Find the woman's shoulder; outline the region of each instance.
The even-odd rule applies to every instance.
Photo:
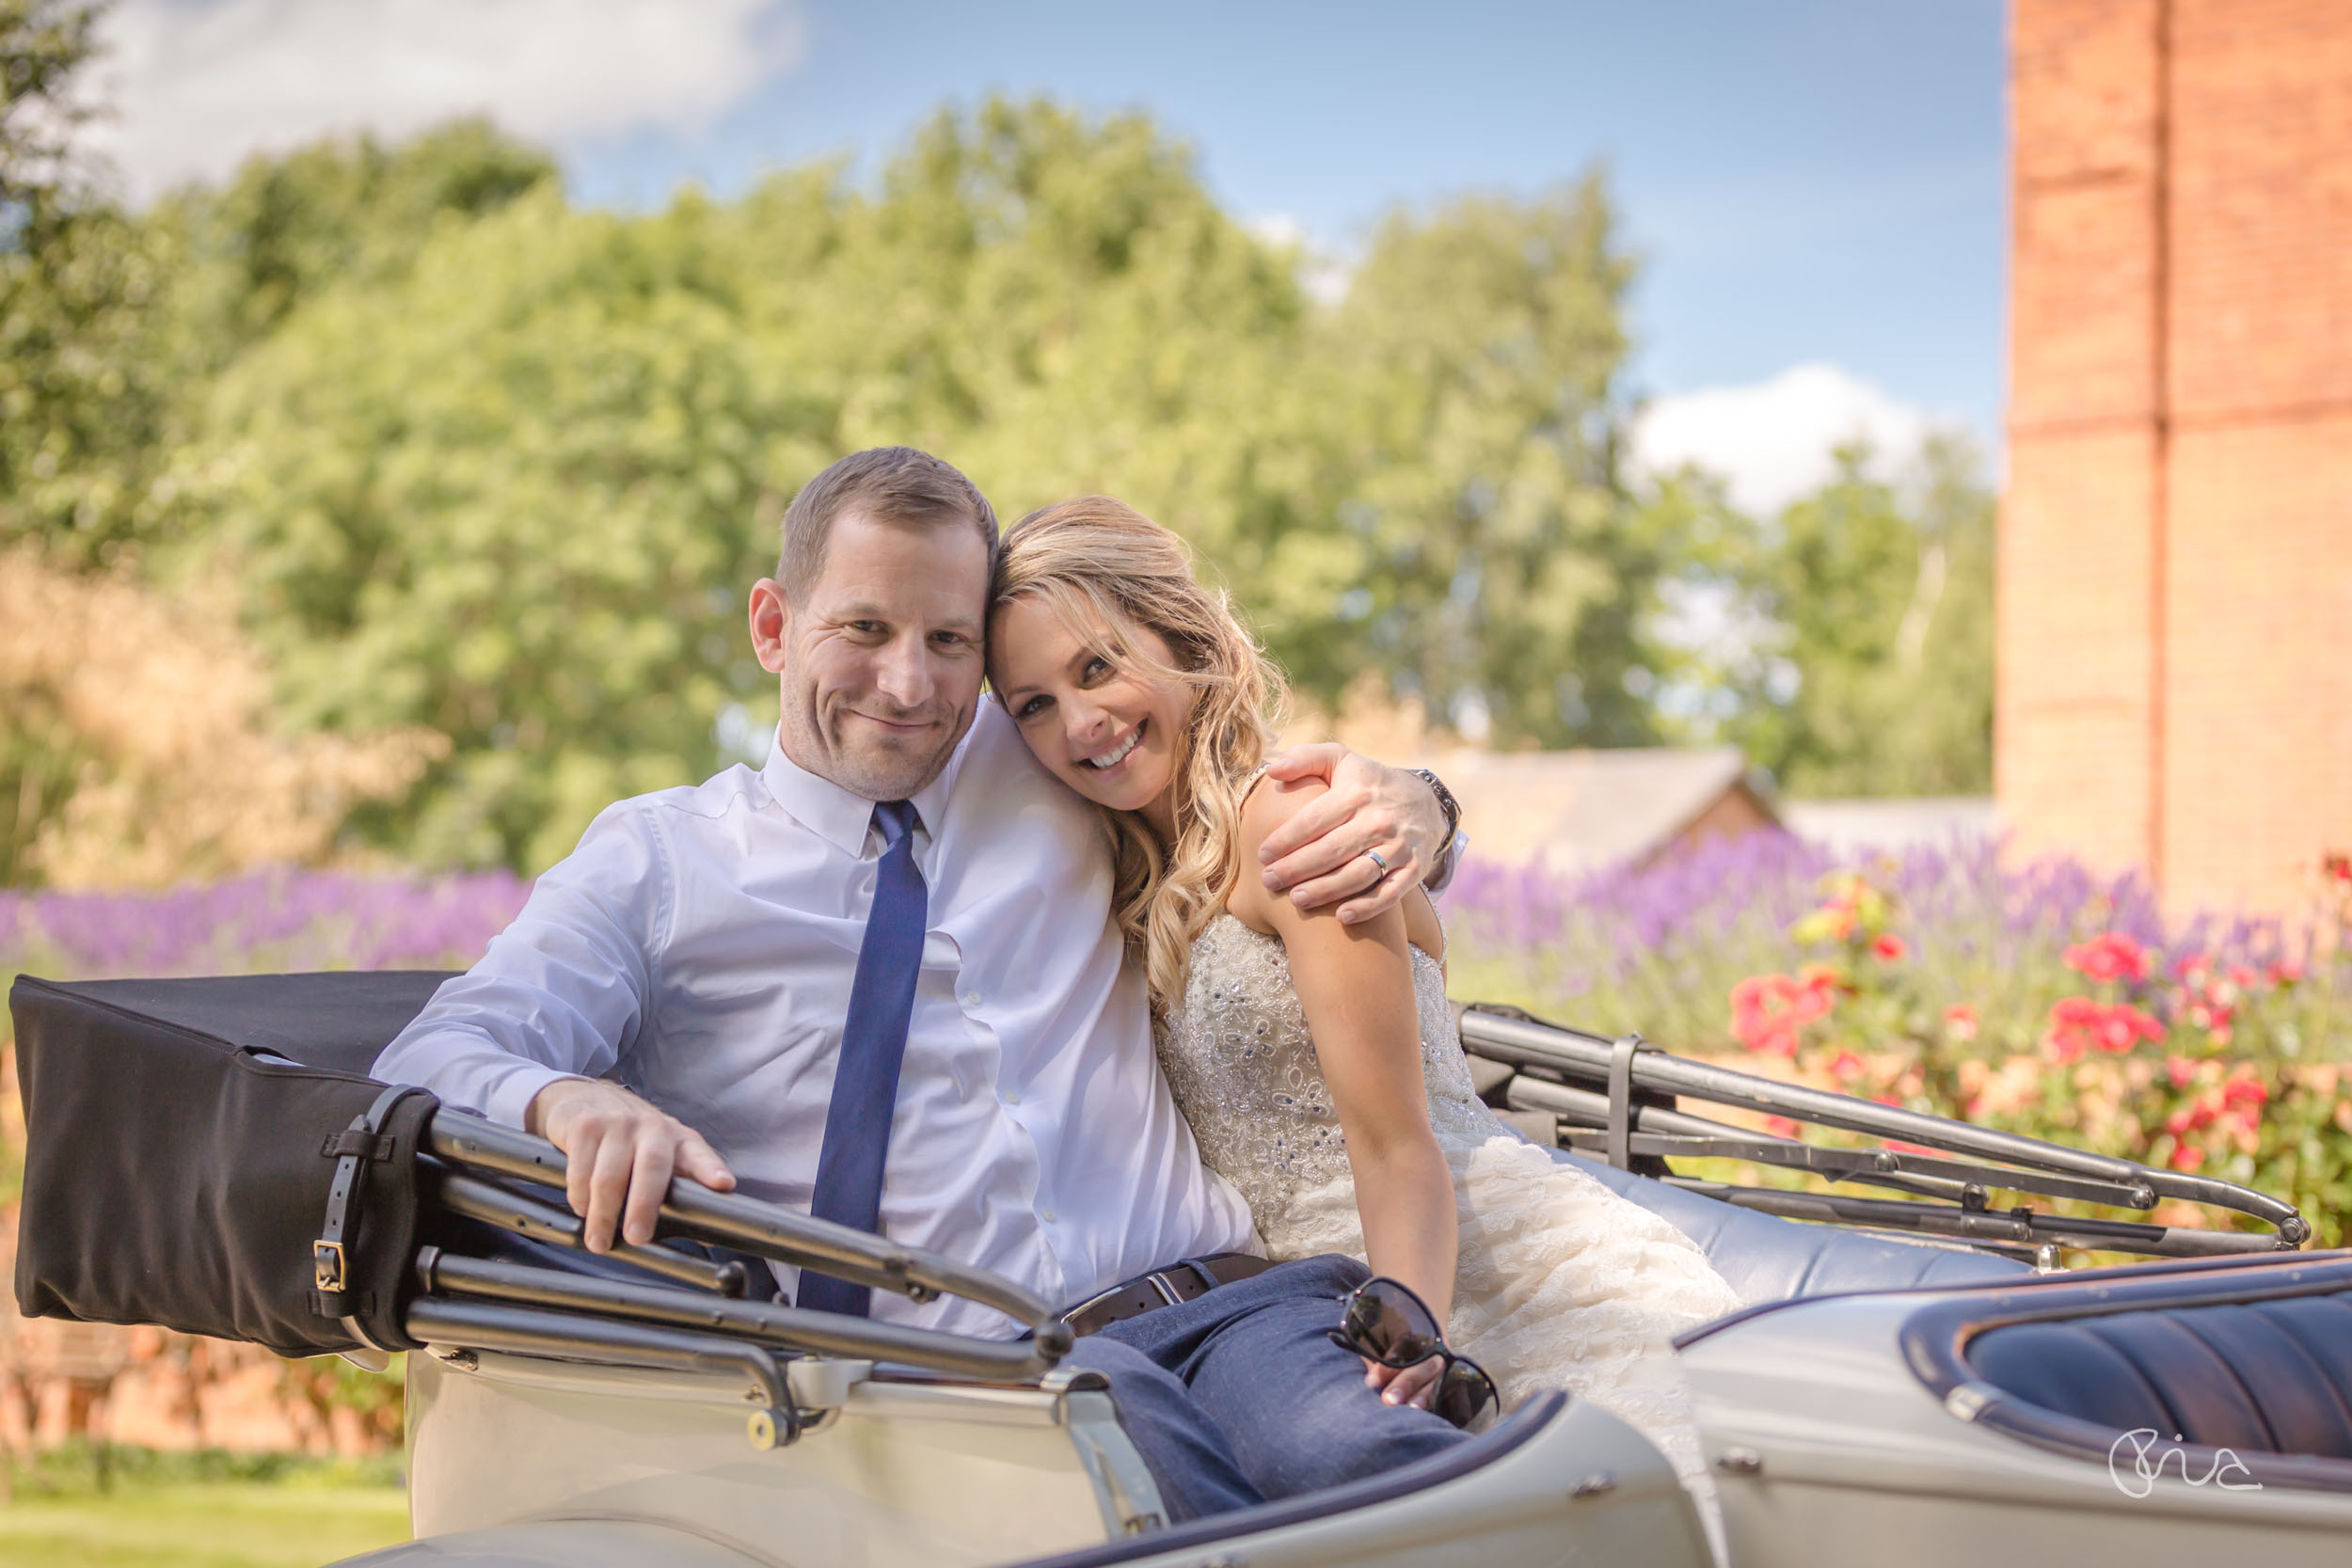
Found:
[[[1240,819],[1240,836],[1245,848],[1253,854],[1266,837],[1330,789],[1327,782],[1315,776],[1291,781],[1274,777],[1262,766],[1243,785]]]
[[[1327,782],[1316,777],[1294,781],[1273,778],[1262,769],[1245,784],[1236,828],[1236,879],[1226,901],[1226,910],[1248,927],[1265,935],[1276,934],[1275,905],[1287,902],[1264,888],[1259,852],[1266,838],[1329,789]]]

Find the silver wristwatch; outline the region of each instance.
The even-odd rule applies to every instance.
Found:
[[[1469,840],[1460,824],[1461,809],[1456,798],[1434,771],[1425,768],[1407,770],[1430,785],[1445,820],[1447,843],[1438,856],[1422,885],[1432,895],[1440,894],[1450,882],[1467,852]]]

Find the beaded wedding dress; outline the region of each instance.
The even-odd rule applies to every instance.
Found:
[[[1476,1097],[1438,962],[1415,947],[1411,962],[1430,1118],[1455,1181],[1460,1253],[1447,1338],[1488,1370],[1509,1409],[1538,1390],[1562,1387],[1628,1421],[1661,1449],[1697,1501],[1719,1561],[1723,1555],[1714,1492],[1699,1449],[1689,1393],[1667,1341],[1674,1334],[1729,1313],[1742,1305],[1693,1243],[1663,1220],[1553,1157],[1495,1117]],[[1334,1252],[1363,1258],[1365,1247],[1342,1131],[1317,1061],[1282,943],[1221,912],[1195,942],[1182,1011],[1160,1024],[1156,1043],[1166,1076],[1210,1166],[1233,1183],[1248,1203],[1269,1255],[1279,1260]]]

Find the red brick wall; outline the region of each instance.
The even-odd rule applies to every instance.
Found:
[[[2026,847],[2071,848],[2107,865],[2143,864],[2159,875],[2172,904],[2285,908],[2300,900],[2322,849],[2352,846],[2352,4],[2344,0],[2014,0],[2012,11],[2013,248],[2009,489],[2003,504],[1995,788]]]

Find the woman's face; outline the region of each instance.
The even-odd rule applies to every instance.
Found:
[[[1173,834],[1172,791],[1181,737],[1197,696],[1186,683],[1112,664],[1069,629],[1051,609],[1024,597],[995,610],[990,629],[992,681],[1029,748],[1049,771],[1087,799],[1109,809],[1143,813],[1165,838]],[[1126,639],[1137,654],[1161,666],[1173,662],[1166,641],[1139,626]]]

